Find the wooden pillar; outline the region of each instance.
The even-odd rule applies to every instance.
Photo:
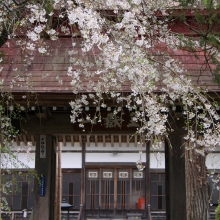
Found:
[[[56,194],[56,143],[54,137],[52,137],[52,141],[51,152],[52,156],[51,154],[51,184],[52,182],[50,189],[50,208],[52,217],[51,218],[55,219],[55,214],[56,206],[55,208]]]
[[[59,191],[58,186],[59,188],[58,183],[58,148],[57,143],[55,138],[54,140],[54,148],[56,155],[56,159],[55,157],[56,162],[55,171],[55,196],[54,211],[54,220],[59,220],[58,211],[59,207],[60,209],[58,202],[59,199],[58,194]]]
[[[186,196],[185,173],[185,160],[184,155],[185,151],[184,142],[183,136],[184,136],[183,132],[181,128],[182,124],[180,123],[179,127],[180,129],[170,134],[169,136],[172,149],[166,141],[165,148],[165,165],[166,187],[166,219],[173,220],[186,220]]]
[[[2,124],[2,120],[1,111],[0,112],[0,185],[2,189],[2,166],[1,160],[2,162],[2,155],[3,139],[4,138],[3,135]],[[0,219],[2,219],[2,209],[0,206]],[[2,190],[1,188],[0,191],[0,200],[2,197]]]
[[[147,142],[146,145],[146,158],[145,175],[145,188],[146,186],[145,195],[145,203],[146,217],[147,219],[148,213],[148,206],[150,203],[150,150],[151,142]]]
[[[81,218],[84,219],[85,219],[85,198],[86,200],[85,196],[86,198],[85,185],[85,180],[86,176],[85,171],[85,156],[86,146],[85,142],[82,142],[82,164],[81,179],[81,204],[83,207]]]
[[[62,144],[58,143],[58,150],[57,154],[58,152],[57,159],[57,176],[56,180],[57,186],[57,202],[56,206],[57,204],[56,210],[57,208],[57,220],[61,220],[61,207],[60,205],[62,201],[62,175],[61,158],[62,150],[61,145]]]
[[[35,185],[34,190],[35,194],[33,214],[33,220],[40,220],[38,219],[47,220],[54,220],[54,211],[53,209],[55,197],[54,198],[55,190],[55,182],[52,182],[53,178],[55,161],[55,154],[53,146],[52,136],[50,135],[37,135],[36,138],[36,144],[35,165],[35,169],[39,178],[35,180]]]

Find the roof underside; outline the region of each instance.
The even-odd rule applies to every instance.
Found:
[[[0,48],[1,57],[4,59],[1,65],[2,69],[0,73],[0,79],[4,81],[4,88],[13,92],[29,92],[31,91],[39,93],[70,93],[72,90],[71,84],[72,78],[67,75],[68,67],[71,65],[70,60],[69,50],[71,50],[72,40],[77,44],[78,53],[76,56],[82,56],[82,52],[80,46],[80,38],[71,39],[67,38],[60,38],[56,41],[42,41],[42,44],[47,44],[49,49],[49,54],[42,54],[35,51],[32,54],[20,49],[20,46],[16,46],[13,41],[9,40]],[[186,70],[185,75],[191,78],[193,85],[198,85],[211,91],[218,92],[219,88],[213,81],[213,77],[210,68],[214,67],[205,64],[204,54],[201,52],[194,53],[182,50],[177,50],[173,51],[167,51],[172,57],[179,60],[184,66]],[[94,62],[94,53],[90,52],[86,55],[86,60],[90,62]],[[123,85],[122,90],[130,92],[130,84],[128,82]],[[85,88],[83,92],[87,92],[86,86],[89,79],[81,79],[82,83]],[[153,50],[163,51],[167,49],[162,46]],[[88,68],[91,72],[96,70],[95,66]],[[97,83],[98,78],[94,76],[92,80]],[[81,68],[80,66],[75,65],[74,69]],[[95,52],[98,56],[98,51],[96,48]]]
[[[127,134],[87,134],[83,135],[79,134],[54,134],[54,139],[58,145],[58,142],[62,142],[65,147],[67,142],[70,142],[73,147],[77,145],[81,146],[84,142],[89,148],[91,143],[95,143],[95,146],[98,146],[99,143],[102,143],[104,147],[105,147],[107,143],[110,143],[113,148],[117,142],[120,148],[124,142],[128,148],[131,145],[136,147],[140,146],[140,137],[139,135]],[[22,141],[26,147],[30,141],[35,147],[36,143],[36,139],[35,135],[27,135],[25,134],[15,138],[15,140],[17,145],[19,146]],[[141,146],[145,148],[145,143]]]

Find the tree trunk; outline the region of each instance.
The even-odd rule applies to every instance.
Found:
[[[193,144],[188,144],[185,155],[186,177],[186,196],[187,216],[187,220],[208,220],[210,219],[209,212],[209,201],[208,192],[207,171],[205,162],[206,160],[206,156],[203,156],[197,153],[193,147]]]

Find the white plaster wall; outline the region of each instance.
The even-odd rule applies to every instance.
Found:
[[[162,152],[158,153],[150,153],[150,169],[165,169],[165,153],[161,153]]]
[[[6,154],[2,154],[1,159],[3,161],[4,167],[1,168],[10,169],[25,169],[29,168],[34,169],[35,167],[35,153],[15,153],[15,158],[12,157]]]
[[[20,142],[20,143],[19,147],[16,143],[17,142],[13,142],[11,148],[12,151],[19,151],[17,152],[22,151],[27,151],[25,152],[35,151],[35,149],[36,147],[32,145],[31,141],[30,143],[29,141],[26,146],[24,143],[25,142]]]
[[[206,165],[208,169],[220,169],[220,153],[210,153],[208,156],[207,154]]]
[[[124,163],[128,162],[130,163],[134,163],[134,167],[137,160],[138,161],[140,157],[139,153],[119,153],[116,155],[115,155],[112,153],[87,153],[86,156],[86,162],[92,162],[94,163],[99,162],[103,162],[103,163],[107,162],[120,163]],[[150,168],[153,169],[165,169],[165,154],[163,153],[157,154],[151,153],[150,156]],[[146,161],[146,157],[144,152],[142,155],[142,162],[145,163]]]
[[[77,153],[73,152],[75,153],[71,152],[73,153],[62,153],[61,160],[61,164],[62,168],[82,168],[82,162],[81,164],[82,158],[81,153]]]
[[[35,146],[32,146],[31,142],[28,142],[26,146],[22,141],[19,146],[15,142],[10,145],[11,153],[12,151],[13,155],[3,154],[1,156],[2,168],[5,169],[25,169],[29,168],[33,169],[35,166]]]
[[[130,153],[122,152],[124,153],[119,153],[116,155],[115,155],[112,153],[87,153],[86,156],[86,162],[104,162],[102,163],[108,162],[121,163],[130,162],[134,162],[134,163],[139,160],[140,156],[139,153]],[[145,155],[143,152],[142,157],[142,161],[145,162]]]
[[[86,156],[86,162],[96,163],[97,162],[103,162],[103,163],[107,162],[120,163],[122,162],[127,163],[125,162],[135,163],[138,159],[139,161],[139,154],[137,153],[118,153],[117,155],[113,155],[113,153],[87,153]],[[81,162],[82,158],[80,152],[69,152],[67,153],[62,153],[61,161],[62,165],[62,168],[81,168]],[[153,169],[165,169],[165,155],[164,153],[160,153],[159,155],[156,153],[150,153],[150,168]],[[35,166],[35,153],[17,153],[17,159],[23,163],[30,168],[34,168]],[[208,169],[220,169],[220,154],[216,154],[212,153],[207,156],[206,165]],[[8,169],[19,168],[23,168],[19,163],[15,163],[15,161],[14,160],[11,164],[11,160],[6,160],[6,164]],[[143,152],[142,157],[142,161],[146,163],[145,154]],[[7,158],[6,154],[3,156]]]
[[[86,162],[94,163],[99,162],[106,163],[104,162],[113,163],[125,163],[127,162],[135,164],[139,160],[140,156],[138,152],[141,150],[141,146],[140,145],[136,147],[131,143],[128,148],[126,144],[123,144],[120,148],[119,144],[115,143],[113,148],[109,142],[104,148],[103,144],[99,144],[97,148],[94,143],[90,143],[90,147],[86,146]],[[20,168],[18,169],[25,168],[21,164],[33,169],[35,166],[35,147],[28,143],[28,146],[24,146],[24,144],[17,146],[15,142],[12,147],[15,152],[16,159],[11,160],[7,154],[2,154],[3,161],[4,159],[5,168],[9,169]],[[64,147],[63,143],[59,143],[63,152],[61,158],[62,168],[81,168],[82,157],[80,152],[82,149],[79,145],[79,143],[75,143],[74,147],[68,142]],[[150,169],[165,169],[165,152],[159,152],[161,153],[154,152],[156,153],[150,153]],[[220,169],[220,153],[212,153],[207,156],[206,164],[208,169]],[[145,153],[142,153],[142,161],[146,163],[146,158]],[[107,153],[99,152],[104,150],[108,151]],[[136,151],[128,154],[128,151]],[[20,161],[22,163],[17,163],[16,160]],[[145,147],[143,149],[145,152]],[[113,154],[115,152],[118,154]]]

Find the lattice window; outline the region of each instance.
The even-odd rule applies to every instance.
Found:
[[[100,207],[103,209],[111,209],[113,208],[114,198],[114,171],[112,170],[103,170],[102,172],[101,189],[101,203]]]
[[[103,178],[113,178],[113,172],[111,171],[104,171],[103,174]]]
[[[143,172],[135,171],[133,173],[133,178],[136,179],[142,179],[143,177]]]
[[[92,171],[88,172],[88,178],[98,178],[98,172],[96,171]]]
[[[129,178],[129,172],[127,171],[119,171],[118,175],[119,179],[120,179],[127,178],[125,179]]]
[[[151,174],[151,208],[154,210],[160,210],[165,209],[166,204],[165,189],[165,174]]]
[[[86,190],[86,208],[89,209],[98,209],[99,207],[99,171],[97,170],[88,170],[87,173]]]
[[[79,173],[63,173],[62,176],[63,176],[62,181],[62,198],[63,198],[70,204],[76,206],[76,208],[79,208],[80,202],[80,192],[81,188],[80,184],[81,180],[81,174]]]
[[[33,176],[29,174],[24,174],[20,175],[13,173],[15,174],[7,174],[2,177],[2,182],[8,183],[8,192],[4,195],[8,203],[8,206],[11,207],[11,210],[14,211],[26,209],[30,210],[33,206],[34,200],[34,178]]]
[[[124,210],[137,209],[138,198],[145,196],[144,175],[143,173],[141,174],[135,169],[103,169],[100,168],[99,170],[87,170],[86,191],[86,209],[99,210],[97,209],[106,210],[114,210],[115,207],[118,210]]]
[[[86,208],[89,209],[98,209],[99,207],[99,181],[97,180],[87,180],[86,185]]]

